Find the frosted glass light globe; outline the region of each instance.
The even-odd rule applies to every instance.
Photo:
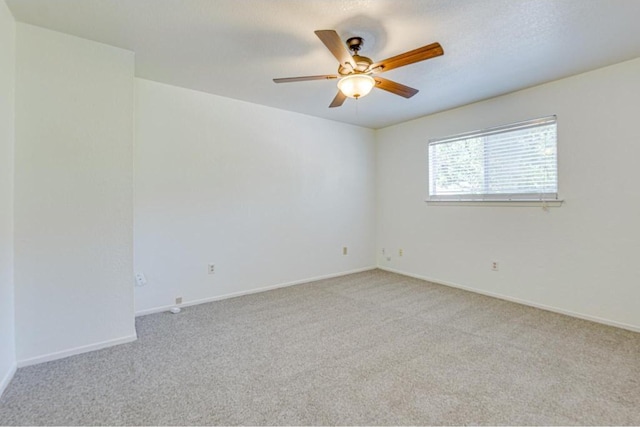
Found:
[[[337,85],[340,91],[346,96],[350,98],[359,98],[365,96],[370,93],[370,92],[375,85],[375,81],[371,76],[364,74],[351,74],[340,79]]]

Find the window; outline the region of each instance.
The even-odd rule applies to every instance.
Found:
[[[547,117],[444,138],[433,139],[429,141],[428,149],[429,169],[429,201],[522,201],[557,200],[557,171],[556,116]]]

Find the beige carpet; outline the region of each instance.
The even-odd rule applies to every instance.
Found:
[[[208,424],[367,425],[434,424],[583,425],[640,424],[640,334],[633,333],[377,270],[188,308],[178,315],[163,313],[137,319],[139,341],[19,370],[0,402],[0,424],[41,425],[195,425]]]

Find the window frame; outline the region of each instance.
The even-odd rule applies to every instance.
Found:
[[[557,124],[557,115],[552,115],[478,130],[461,133],[444,137],[432,138],[427,141],[427,197],[425,201],[430,204],[439,205],[455,204],[460,205],[477,205],[484,204],[488,206],[535,206],[552,207],[559,206],[563,203],[559,196],[559,170],[558,166],[559,160]],[[545,193],[490,193],[447,195],[431,195],[432,183],[432,177],[430,151],[432,145],[504,133],[543,126],[551,123],[555,124],[555,149],[556,191]]]

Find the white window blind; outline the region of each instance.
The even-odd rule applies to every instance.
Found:
[[[548,117],[449,137],[430,140],[428,145],[429,173],[429,201],[500,201],[557,200],[557,145],[556,116]]]

